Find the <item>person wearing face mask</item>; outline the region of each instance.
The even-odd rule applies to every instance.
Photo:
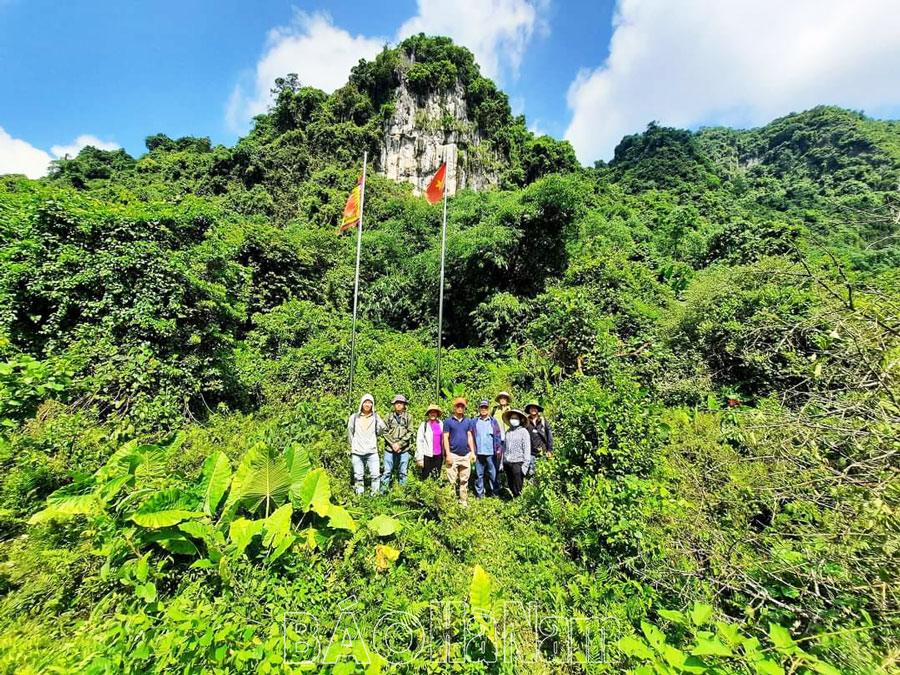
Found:
[[[440,477],[443,458],[442,444],[443,424],[441,420],[442,411],[439,406],[432,404],[426,410],[427,419],[420,424],[417,432],[415,461],[423,471],[423,479]]]
[[[514,498],[521,494],[523,483],[523,469],[529,466],[531,461],[531,435],[527,427],[529,423],[528,418],[523,411],[511,409],[504,413],[504,422],[510,427],[505,436],[505,445],[503,457],[503,462],[507,477],[510,490]]]

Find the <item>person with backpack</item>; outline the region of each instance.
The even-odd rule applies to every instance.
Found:
[[[423,471],[423,479],[440,477],[441,467],[443,460],[442,437],[443,432],[442,411],[439,406],[433,404],[428,406],[426,413],[427,418],[418,426],[416,441],[416,462]]]
[[[498,462],[502,461],[503,451],[500,426],[495,418],[489,414],[490,403],[486,399],[479,402],[479,416],[475,417],[473,432],[475,447],[475,492],[477,499],[486,496],[495,496],[499,494],[498,470]],[[485,486],[485,475],[487,475],[487,486]]]
[[[509,409],[504,414],[504,420],[510,427],[505,436],[505,445],[503,457],[503,462],[510,490],[514,498],[520,496],[523,486],[523,470],[529,466],[531,461],[531,435],[528,429],[529,420],[525,413],[516,409]]]
[[[402,486],[406,483],[409,458],[409,451],[413,438],[410,416],[406,410],[407,401],[405,396],[399,394],[394,396],[392,400],[393,410],[388,416],[383,436],[385,443],[383,471],[381,479],[381,493],[387,492],[390,488],[394,467],[398,470],[398,484]]]
[[[448,479],[455,492],[458,483],[460,507],[467,507],[468,482],[470,477],[471,464],[475,453],[473,434],[473,420],[465,416],[467,401],[462,397],[458,397],[453,400],[454,414],[445,421],[442,434],[445,459]]]
[[[491,416],[497,420],[501,430],[501,441],[509,427],[507,425],[503,420],[504,413],[509,409],[512,397],[507,391],[500,391],[495,398],[496,405],[491,409]]]
[[[386,426],[382,418],[374,409],[374,397],[370,394],[364,394],[361,399],[358,411],[350,415],[347,425],[347,430],[351,453],[351,459],[355,490],[360,496],[364,491],[364,474],[367,469],[371,483],[371,495],[377,495],[380,485],[380,474],[377,441],[377,437],[384,433]]]
[[[532,454],[530,466],[526,475],[532,476],[535,474],[535,461],[552,456],[553,448],[553,434],[548,422],[542,415],[543,408],[539,403],[532,401],[525,406],[525,411],[529,418],[529,423],[528,427],[531,434],[531,440]]]

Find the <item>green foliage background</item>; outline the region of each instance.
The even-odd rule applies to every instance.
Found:
[[[480,608],[507,600],[535,601],[542,616],[612,618],[606,663],[553,664],[552,641],[542,646],[543,664],[483,663],[478,658],[503,652],[495,632],[477,615],[489,641],[455,653],[461,664],[370,665],[370,671],[422,672],[849,673],[897,672],[899,658],[900,348],[900,123],[828,106],[790,115],[757,129],[674,130],[655,124],[622,140],[609,164],[580,168],[569,143],[533,135],[465,49],[444,38],[416,36],[353,68],[346,86],[328,96],[289,75],[275,82],[275,104],[232,149],[198,138],[148,137],[144,156],[86,148],[40,181],[0,176],[0,669],[4,672],[294,672],[283,660],[284,612],[311,612],[329,637],[346,599],[355,597],[364,636],[388,610],[421,614],[429,601],[470,599]],[[479,502],[460,512],[445,485],[417,479],[381,498],[352,496],[344,428],[349,400],[371,390],[382,412],[394,392],[404,393],[417,420],[433,400],[441,210],[374,172],[368,177],[362,253],[357,391],[346,391],[355,240],[334,231],[363,149],[375,154],[400,83],[418,94],[461,90],[486,147],[502,159],[501,188],[487,193],[462,192],[449,199],[443,388],[476,399],[504,389],[544,403],[559,446],[520,500]],[[346,657],[334,673],[355,668]]]

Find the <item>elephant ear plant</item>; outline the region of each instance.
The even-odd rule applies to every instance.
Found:
[[[176,555],[197,557],[196,566],[205,567],[216,565],[224,558],[245,555],[255,541],[252,555],[274,562],[295,544],[311,549],[328,546],[331,541],[356,531],[357,524],[345,507],[332,503],[329,477],[322,468],[312,468],[307,450],[293,442],[282,452],[260,441],[247,450],[233,473],[227,456],[220,451],[206,458],[198,478],[176,487],[167,487],[172,481],[158,470],[181,445],[183,436],[177,435],[155,444],[126,443],[94,474],[50,494],[45,507],[30,518],[30,524],[82,516],[107,525],[114,524],[117,535],[101,544],[108,556],[107,565],[157,547]],[[387,523],[396,521],[381,515]],[[375,526],[382,529],[388,525],[380,523]]]

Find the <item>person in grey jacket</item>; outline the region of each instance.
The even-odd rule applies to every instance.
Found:
[[[364,493],[364,473],[368,468],[371,484],[371,494],[376,495],[380,487],[380,474],[377,441],[377,437],[383,434],[386,428],[384,421],[374,409],[374,397],[370,394],[365,394],[361,399],[358,411],[350,415],[347,426],[348,439],[350,444],[352,468],[356,494]]]
[[[509,428],[505,435],[505,447],[503,455],[503,463],[507,476],[509,487],[513,497],[517,497],[521,494],[523,483],[523,468],[529,467],[531,459],[531,435],[528,429],[529,420],[525,413],[516,409],[511,409],[504,412],[503,419]]]

